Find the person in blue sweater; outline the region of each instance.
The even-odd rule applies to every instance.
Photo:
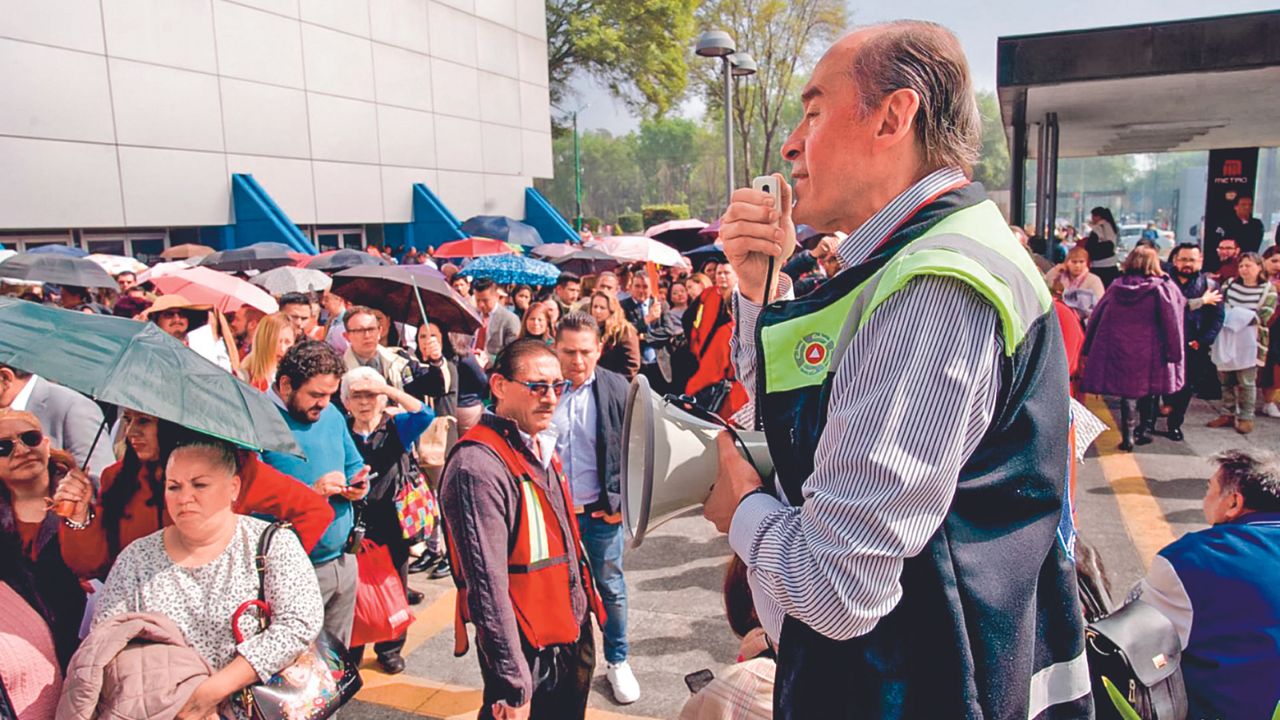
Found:
[[[262,453],[263,460],[276,469],[297,479],[328,499],[334,511],[334,520],[310,553],[325,606],[324,628],[344,642],[349,643],[355,605],[358,574],[355,556],[348,551],[348,541],[354,525],[353,503],[367,496],[369,469],[349,433],[345,417],[330,401],[338,390],[345,367],[341,357],[325,342],[305,341],[292,347],[279,362],[275,384],[267,394],[275,403],[306,458],[270,451]]]
[[[1182,670],[1188,696],[1188,720],[1270,718],[1280,702],[1280,457],[1269,451],[1250,449],[1227,450],[1212,457],[1219,467],[1210,479],[1203,503],[1204,514],[1212,528],[1187,534],[1160,551],[1132,595],[1161,611],[1175,625],[1183,645]]]

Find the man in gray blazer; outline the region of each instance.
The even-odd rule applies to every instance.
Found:
[[[477,333],[476,348],[484,350],[486,356],[482,364],[487,370],[492,364],[493,360],[503,348],[518,339],[521,333],[521,320],[513,313],[502,306],[497,285],[491,279],[481,278],[476,280],[472,286],[476,307],[485,323]]]
[[[71,453],[82,467],[89,457],[88,472],[95,485],[103,469],[115,462],[109,428],[102,428],[104,420],[102,411],[95,402],[75,391],[48,381],[38,376],[0,364],[0,408],[30,412],[40,420],[44,432],[54,446]],[[90,458],[90,449],[96,438],[97,442]],[[101,437],[97,437],[101,427]]]

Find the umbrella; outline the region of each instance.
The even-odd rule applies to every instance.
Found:
[[[214,252],[213,248],[208,246],[190,243],[185,243],[168,248],[161,253],[160,257],[165,260],[178,260],[196,258],[210,254]]]
[[[549,263],[520,256],[491,256],[476,259],[461,270],[460,274],[477,278],[489,278],[500,284],[524,284],[542,286],[554,284],[560,274],[560,269]]]
[[[715,260],[722,263],[725,259],[724,250],[722,246],[717,243],[711,243],[685,252],[684,255],[691,259],[695,258],[700,262],[708,260]]]
[[[698,233],[707,227],[707,223],[696,219],[688,219],[684,220],[674,220],[662,223],[649,228],[644,232],[645,236],[662,242],[682,251],[704,244],[706,240]]]
[[[265,396],[191,350],[153,324],[126,319],[75,312],[9,298],[0,298],[0,363],[31,372],[105,402],[143,412],[255,450],[273,450],[300,456],[304,455],[274,404]]]
[[[510,246],[503,241],[485,238],[474,237],[445,243],[435,249],[433,256],[437,258],[471,258],[484,256],[510,254],[514,252]]]
[[[0,248],[0,263],[2,263],[6,260],[17,255],[17,252],[9,249]]]
[[[530,252],[534,255],[547,259],[552,259],[566,256],[582,250],[582,246],[566,243],[546,243],[536,247]]]
[[[89,253],[81,248],[63,245],[51,244],[34,247],[28,251],[29,254],[40,255],[47,255],[77,258],[85,258]]]
[[[157,277],[151,277],[150,281],[157,289],[166,294],[180,294],[194,303],[207,304],[224,313],[234,312],[246,304],[268,314],[277,313],[279,306],[275,299],[259,288],[233,276],[203,267],[196,267]]]
[[[393,319],[412,325],[421,325],[424,312],[428,319],[443,322],[452,332],[472,333],[481,326],[481,318],[466,300],[450,287],[443,274],[424,265],[389,266],[367,265],[350,268],[335,275],[332,292],[355,304],[368,306],[381,310]]]
[[[551,262],[563,272],[568,272],[581,276],[592,275],[616,268],[622,262],[618,259],[599,250],[589,249],[579,249],[573,253],[552,259]]]
[[[269,270],[251,279],[250,283],[262,288],[276,297],[287,293],[296,292],[304,293],[308,292],[325,291],[332,287],[333,279],[324,273],[314,269],[286,266]]]
[[[349,249],[334,250],[314,256],[307,260],[303,267],[329,273],[336,273],[356,266],[375,265],[383,266],[390,265],[385,260],[373,256],[365,252]]]
[[[469,235],[478,237],[499,239],[512,244],[529,247],[541,245],[543,241],[537,230],[532,226],[515,220],[505,216],[475,216],[463,223],[460,229]]]
[[[154,279],[178,272],[187,270],[193,267],[188,261],[178,260],[179,261],[161,262],[154,265],[140,273],[137,277],[138,283],[145,283],[153,281]]]
[[[721,220],[717,217],[713,222],[702,229],[698,233],[698,235],[704,238],[714,239],[718,237],[719,231],[721,224]]]
[[[629,261],[636,261],[668,266],[684,266],[688,263],[675,248],[644,236],[612,236],[598,239],[595,244],[596,248],[618,259]]]
[[[124,272],[132,272],[136,274],[147,269],[147,265],[139,261],[135,258],[117,255],[94,253],[85,258],[96,263],[104,270],[114,276]]]
[[[295,264],[295,260],[290,255],[290,247],[281,243],[263,242],[240,248],[215,252],[205,256],[199,262],[199,266],[226,272],[242,272],[250,270],[264,271]]]
[[[69,257],[57,254],[40,254],[26,253],[12,257],[0,264],[0,278],[48,283],[88,288],[116,288],[117,284],[111,276],[97,264],[84,258]]]

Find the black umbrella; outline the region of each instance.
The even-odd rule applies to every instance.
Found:
[[[473,307],[452,288],[440,272],[423,265],[389,266],[376,266],[371,265],[350,268],[335,275],[331,291],[354,304],[364,305],[381,310],[394,320],[416,326],[421,325],[424,313],[430,320],[444,323],[452,332],[471,333],[481,326],[481,319]]]
[[[117,282],[96,263],[90,260],[59,255],[26,253],[14,256],[0,263],[0,278],[87,288],[117,288]]]
[[[532,226],[505,216],[476,216],[469,219],[461,225],[461,231],[475,237],[498,239],[510,244],[531,247],[540,245],[544,242],[539,232]]]
[[[342,249],[321,254],[306,263],[304,267],[329,273],[336,273],[359,266],[389,266],[388,262],[362,251],[347,249]]]
[[[215,270],[226,272],[242,272],[250,270],[265,271],[280,267],[295,265],[295,260],[289,254],[292,248],[281,243],[263,242],[245,247],[211,253],[200,259],[199,265]]]
[[[552,263],[560,268],[562,272],[568,272],[580,276],[592,275],[614,269],[620,265],[622,261],[612,256],[597,250],[588,248],[579,250],[560,257],[551,259]]]

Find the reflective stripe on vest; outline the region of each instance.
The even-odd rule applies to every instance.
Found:
[[[957,279],[972,288],[995,308],[1001,321],[1001,331],[1005,354],[1012,357],[1033,321],[1051,309],[1052,298],[1028,253],[1014,238],[997,207],[988,200],[950,214],[904,248],[880,270],[843,297],[814,312],[761,328],[766,393],[782,392],[822,384],[829,372],[834,372],[853,337],[885,301],[914,278],[927,275]]]
[[[524,508],[524,515],[520,524],[524,526],[529,555],[528,566],[533,566],[551,558],[550,544],[547,533],[546,519],[543,510],[540,496],[541,492],[531,479],[525,478],[520,483]]]

